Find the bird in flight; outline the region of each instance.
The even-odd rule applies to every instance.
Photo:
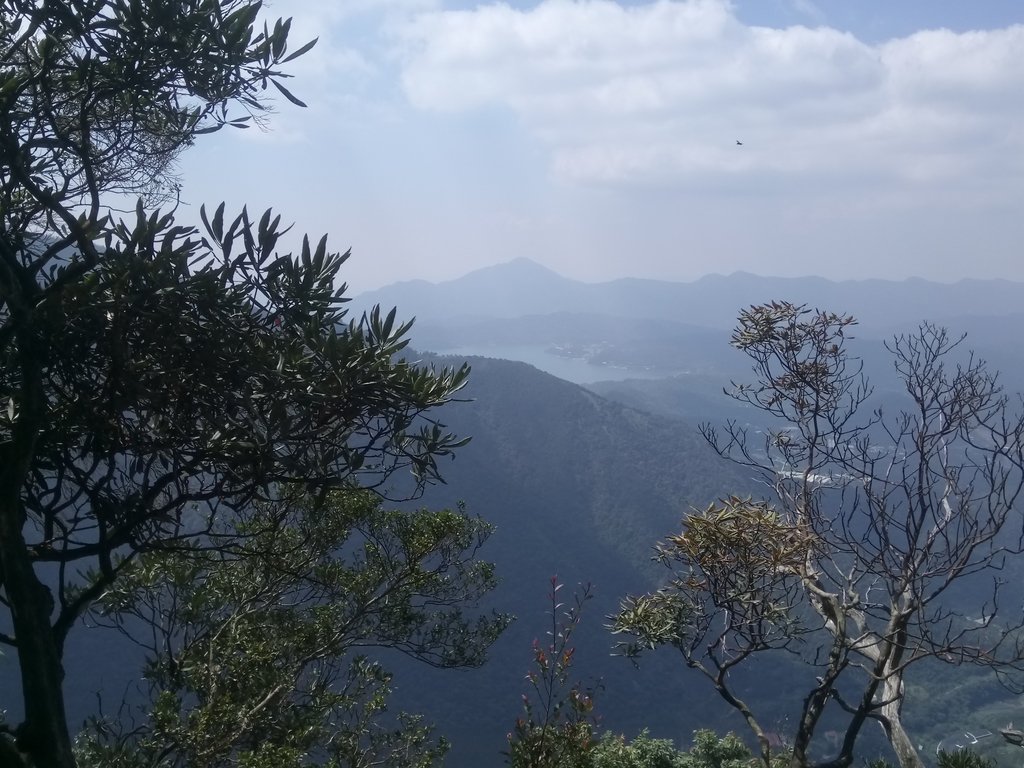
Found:
[[[736,139],[736,144],[741,146],[744,144],[741,141],[737,140]]]

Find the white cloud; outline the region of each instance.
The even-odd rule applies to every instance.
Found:
[[[451,112],[497,108],[511,111],[552,153],[552,167],[561,178],[582,182],[696,185],[716,173],[745,181],[789,176],[912,183],[956,182],[986,174],[1018,180],[1024,171],[1024,25],[984,32],[927,31],[873,46],[828,27],[778,29],[743,25],[725,0],[662,0],[633,7],[606,0],[546,0],[525,11],[499,2],[465,11],[427,11],[400,27],[404,88],[411,103],[422,109]]]

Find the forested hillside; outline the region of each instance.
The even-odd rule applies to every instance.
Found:
[[[657,736],[684,739],[695,727],[720,723],[713,712],[722,710],[712,698],[689,694],[686,673],[675,658],[653,659],[637,671],[624,659],[611,657],[613,639],[603,627],[623,595],[656,586],[663,573],[651,560],[655,541],[676,527],[689,506],[702,506],[726,490],[740,491],[746,486],[743,474],[711,453],[692,424],[622,406],[519,362],[473,358],[471,382],[444,412],[445,427],[473,440],[440,468],[446,484],[432,487],[415,505],[438,507],[465,502],[470,513],[496,525],[480,556],[495,563],[500,584],[487,603],[518,617],[492,651],[484,669],[453,674],[447,670],[427,671],[388,655],[397,669],[395,705],[423,712],[455,743],[449,766],[499,764],[504,738],[518,712],[533,639],[544,632],[548,580],[555,575],[570,591],[582,583],[593,584],[595,598],[587,609],[579,639],[579,677],[605,680],[598,704],[606,728],[634,733],[647,726]],[[104,707],[113,707],[139,671],[140,656],[118,636],[101,629],[75,631],[85,648],[69,656],[69,675],[80,682],[68,693],[72,720],[78,723],[96,707],[95,688],[102,684]],[[14,683],[9,656],[0,659],[8,686]],[[639,705],[653,696],[673,705],[652,709]],[[460,360],[425,361],[449,365]]]
[[[463,768],[499,764],[506,734],[520,711],[533,640],[545,634],[548,580],[557,575],[567,595],[582,583],[592,583],[595,597],[586,607],[581,629],[576,638],[578,661],[575,671],[582,681],[601,679],[606,687],[595,699],[603,728],[632,735],[647,727],[654,735],[685,742],[696,727],[739,725],[714,698],[697,692],[679,659],[669,656],[647,660],[637,670],[624,658],[611,656],[614,640],[604,627],[623,595],[657,586],[664,570],[652,561],[654,543],[676,526],[689,506],[703,506],[724,490],[748,488],[743,472],[714,456],[691,423],[653,415],[615,403],[519,362],[469,357],[472,371],[464,402],[450,404],[444,416],[445,426],[473,438],[451,462],[440,465],[447,484],[430,488],[422,501],[436,507],[464,500],[469,510],[497,526],[480,555],[494,562],[501,581],[490,602],[518,617],[494,647],[484,669],[455,675],[409,667],[400,671],[397,701],[429,715],[454,744],[446,764]]]

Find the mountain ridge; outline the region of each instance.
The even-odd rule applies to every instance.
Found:
[[[511,320],[529,315],[544,315],[562,312],[664,320],[715,328],[732,328],[739,309],[773,300],[784,300],[821,309],[852,314],[860,321],[862,333],[878,334],[927,320],[941,324],[950,319],[979,316],[1010,317],[1015,327],[1021,322],[1019,307],[1024,284],[1004,279],[966,278],[955,283],[934,282],[922,277],[898,281],[876,278],[836,281],[821,277],[767,277],[739,271],[729,275],[709,274],[689,283],[630,277],[592,284],[565,277],[530,259],[522,256],[508,263],[490,266],[449,281],[397,283],[354,297],[352,307],[366,309],[377,303],[384,307],[397,306],[404,316],[432,323],[472,322],[483,318]]]

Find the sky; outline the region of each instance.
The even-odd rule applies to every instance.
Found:
[[[523,255],[575,280],[602,281],[628,276],[683,281],[738,271],[777,276],[819,275],[835,280],[921,277],[945,282],[973,277],[1024,280],[1024,4],[1019,0],[570,0],[483,2],[455,0],[267,0],[269,15],[293,17],[292,49],[317,36],[316,48],[288,66],[290,89],[309,106],[303,110],[278,97],[265,129],[227,130],[202,138],[180,159],[185,219],[203,203],[261,211],[269,206],[315,240],[326,232],[334,250],[353,249],[345,277],[353,294],[411,278],[442,281]]]

